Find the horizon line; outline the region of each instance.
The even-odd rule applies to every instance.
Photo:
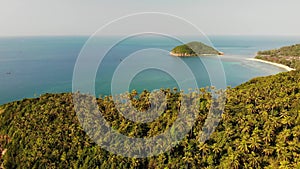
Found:
[[[90,37],[94,34],[38,34],[40,35],[36,34],[37,35],[31,34],[33,35],[0,35],[0,38],[4,38],[25,37]],[[300,34],[206,34],[206,36],[266,36],[271,37],[269,36],[280,37],[284,36],[288,37],[293,36],[297,37],[300,36]],[[116,34],[114,35],[103,35],[98,37],[112,37],[123,36],[127,34]],[[196,36],[200,36],[198,35],[176,35],[179,36],[183,36],[187,37]]]

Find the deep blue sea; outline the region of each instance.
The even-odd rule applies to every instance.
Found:
[[[25,98],[37,97],[42,94],[47,93],[72,92],[72,80],[74,67],[77,59],[88,38],[89,37],[2,37],[0,40],[0,104],[22,99]],[[214,47],[226,54],[220,57],[226,77],[226,85],[233,87],[243,83],[255,77],[270,75],[285,71],[284,69],[267,64],[247,60],[247,58],[253,58],[257,51],[276,48],[297,43],[300,43],[300,37],[268,36],[211,36],[209,38]],[[110,95],[112,75],[118,66],[126,57],[135,52],[145,49],[161,49],[167,51],[180,44],[178,41],[158,36],[135,37],[126,39],[115,46],[108,52],[99,67],[97,73],[95,80],[95,87],[96,95]],[[155,69],[149,69],[136,74],[130,85],[130,89],[136,89],[139,91],[146,89],[150,90],[169,87],[178,87],[176,81],[168,73]],[[194,73],[199,87],[211,86],[207,72],[203,64],[209,62],[213,68],[215,57],[202,57],[200,60],[195,58],[183,58],[182,60],[189,66]],[[171,68],[173,63],[168,63],[164,57],[172,57],[165,53],[159,53],[153,52],[152,55],[161,55],[161,59],[152,60],[148,58],[142,61],[132,62],[132,66],[143,64],[139,62],[156,63],[163,63]],[[97,37],[104,42],[116,39],[116,37]],[[101,52],[101,48],[107,44],[99,44],[99,52]],[[189,83],[190,79],[186,79],[185,83]],[[128,67],[130,70],[130,63]]]

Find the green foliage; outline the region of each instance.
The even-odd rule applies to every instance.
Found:
[[[178,54],[184,56],[190,56],[207,55],[218,55],[220,52],[211,47],[204,44],[200,42],[190,42],[190,43],[178,46],[173,49],[172,50],[171,52],[175,54]]]
[[[279,49],[270,50],[264,51],[259,51],[257,54],[256,58],[282,64],[286,65],[295,69],[300,69],[300,44],[297,44],[295,45],[283,47]]]
[[[1,160],[5,168],[141,168],[264,168],[299,168],[300,157],[300,71],[293,71],[262,78],[256,78],[235,88],[227,89],[227,99],[224,113],[216,130],[206,142],[202,143],[198,141],[199,135],[210,107],[211,95],[202,88],[203,94],[200,95],[200,106],[195,124],[193,128],[184,139],[168,152],[156,156],[143,159],[127,158],[111,154],[91,141],[82,129],[75,113],[71,94],[46,94],[36,99],[26,99],[4,105],[0,110],[4,110],[0,115],[0,138],[6,138],[1,140],[1,147],[8,150]],[[142,124],[129,121],[117,112],[110,97],[98,98],[97,102],[103,115],[115,129],[124,134],[136,137],[150,137],[158,134],[169,128],[177,117],[178,101],[180,95],[177,91],[163,90],[169,97],[167,109],[154,122]],[[142,110],[148,108],[147,97],[149,92],[145,91],[139,95],[135,92],[130,93],[135,107]]]
[[[273,50],[263,51],[259,51],[258,53],[259,55],[263,55],[280,56],[293,56],[300,57],[300,44],[296,44],[296,45],[281,47],[283,48]]]
[[[172,50],[172,52],[177,53],[185,53],[189,55],[194,55],[195,57],[196,54],[189,46],[185,45],[181,45],[176,47]]]

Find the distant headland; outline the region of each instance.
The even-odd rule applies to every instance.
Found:
[[[224,53],[217,50],[212,47],[209,46],[204,44],[204,43],[194,41],[183,45],[177,46],[171,50],[170,55],[174,56],[183,57],[197,56],[214,55],[224,55]]]
[[[300,69],[300,44],[294,44],[296,45],[287,46],[277,49],[270,50],[264,51],[259,51],[256,56],[255,59],[258,59],[266,61],[284,65],[291,68],[289,69],[291,70]]]

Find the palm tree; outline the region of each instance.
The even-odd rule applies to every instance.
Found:
[[[212,152],[214,152],[216,154],[220,153],[222,150],[221,146],[217,143],[216,143],[214,144],[213,144],[211,148],[212,148]]]
[[[254,152],[253,151],[250,155],[249,153],[248,161],[250,166],[254,168],[258,168],[260,163],[259,156],[258,158]]]
[[[209,154],[210,149],[209,148],[209,147],[206,143],[202,142],[198,145],[196,146],[200,149],[199,150],[202,154],[202,156],[204,156],[208,154]]]
[[[237,150],[239,150],[241,152],[245,153],[249,153],[249,147],[248,149],[249,146],[245,138],[243,137],[241,141],[240,139],[237,143]]]
[[[266,145],[268,146],[263,149],[263,153],[267,156],[271,156],[273,154],[274,150],[274,148],[268,145]]]
[[[260,149],[261,146],[260,143],[261,142],[259,137],[257,135],[253,135],[255,136],[252,136],[248,142],[249,143],[249,147],[253,150],[255,151],[259,149]]]

